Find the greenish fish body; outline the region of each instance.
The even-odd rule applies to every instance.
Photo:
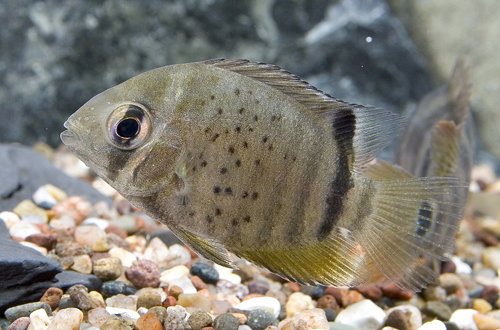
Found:
[[[375,156],[403,126],[401,118],[388,111],[346,103],[323,93],[291,74],[275,66],[241,60],[212,60],[204,62],[167,66],[141,74],[94,97],[69,118],[60,137],[70,149],[100,176],[144,212],[164,223],[197,253],[222,265],[232,267],[231,252],[290,280],[305,284],[356,285],[388,278],[403,288],[416,292],[437,276],[418,257],[427,252],[417,244],[423,240],[436,246],[431,252],[433,257],[445,258],[453,249],[454,235],[444,236],[419,225],[422,209],[439,212],[439,196],[451,193],[462,184],[453,178],[414,178],[387,164],[371,164]],[[451,216],[445,226],[456,232],[459,216]]]

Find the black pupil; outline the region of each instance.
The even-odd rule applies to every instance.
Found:
[[[117,124],[116,131],[117,135],[123,138],[131,138],[135,136],[139,133],[139,129],[140,129],[139,123],[136,119],[132,118],[126,118],[121,121]]]

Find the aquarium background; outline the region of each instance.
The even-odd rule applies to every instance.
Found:
[[[217,58],[242,58],[276,64],[294,73],[333,96],[351,102],[377,106],[408,115],[423,96],[435,87],[447,81],[457,58],[464,55],[470,67],[473,86],[472,106],[479,133],[486,149],[500,157],[500,112],[496,109],[500,99],[500,60],[500,2],[493,0],[470,1],[382,0],[181,0],[160,1],[110,0],[105,1],[57,0],[38,1],[20,0],[0,2],[0,116],[0,142],[18,142],[31,145],[37,142],[45,142],[55,147],[60,143],[59,137],[64,120],[92,96],[141,72],[165,65]]]

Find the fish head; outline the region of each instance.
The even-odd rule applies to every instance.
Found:
[[[165,100],[165,84],[168,80],[168,75],[160,82],[147,73],[129,80],[94,97],[68,118],[64,125],[67,130],[61,133],[61,139],[65,145],[99,176],[123,195],[136,197],[153,195],[174,180],[175,162],[179,156],[181,143],[178,132],[170,123],[168,115],[168,104]]]

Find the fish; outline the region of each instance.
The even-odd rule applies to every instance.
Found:
[[[449,177],[416,178],[391,165],[372,162],[377,155],[404,126],[404,118],[394,113],[380,108],[349,103],[332,97],[278,66],[244,60],[215,60],[166,66],[140,74],[95,96],[68,118],[61,136],[62,142],[88,166],[140,210],[168,226],[170,230],[199,255],[226,267],[235,267],[234,257],[243,258],[290,281],[308,285],[355,286],[379,281],[382,277],[409,291],[417,291],[434,281],[437,274],[420,259],[421,253],[445,260],[452,251],[455,237],[444,235],[420,224],[421,220],[435,221],[423,213],[440,212],[440,196],[451,194],[464,185],[458,179]],[[456,230],[459,219],[458,214],[446,218],[442,226]],[[434,248],[428,251],[417,244],[422,240]]]
[[[474,124],[470,111],[471,84],[470,80],[469,69],[464,58],[459,58],[455,64],[449,83],[436,89],[424,96],[411,116],[409,122],[400,139],[396,156],[396,163],[413,176],[422,177],[451,177],[458,178],[467,185],[462,188],[456,190],[454,195],[447,195],[439,196],[441,203],[441,212],[426,215],[435,221],[420,220],[423,226],[434,226],[433,231],[449,236],[457,235],[454,228],[440,226],[441,223],[448,223],[447,216],[463,216],[463,209],[460,201],[466,201],[469,193],[468,188],[473,162],[473,157],[475,148],[474,131]],[[434,245],[420,242],[427,249],[432,249]],[[438,263],[434,260],[436,270],[440,268]]]

